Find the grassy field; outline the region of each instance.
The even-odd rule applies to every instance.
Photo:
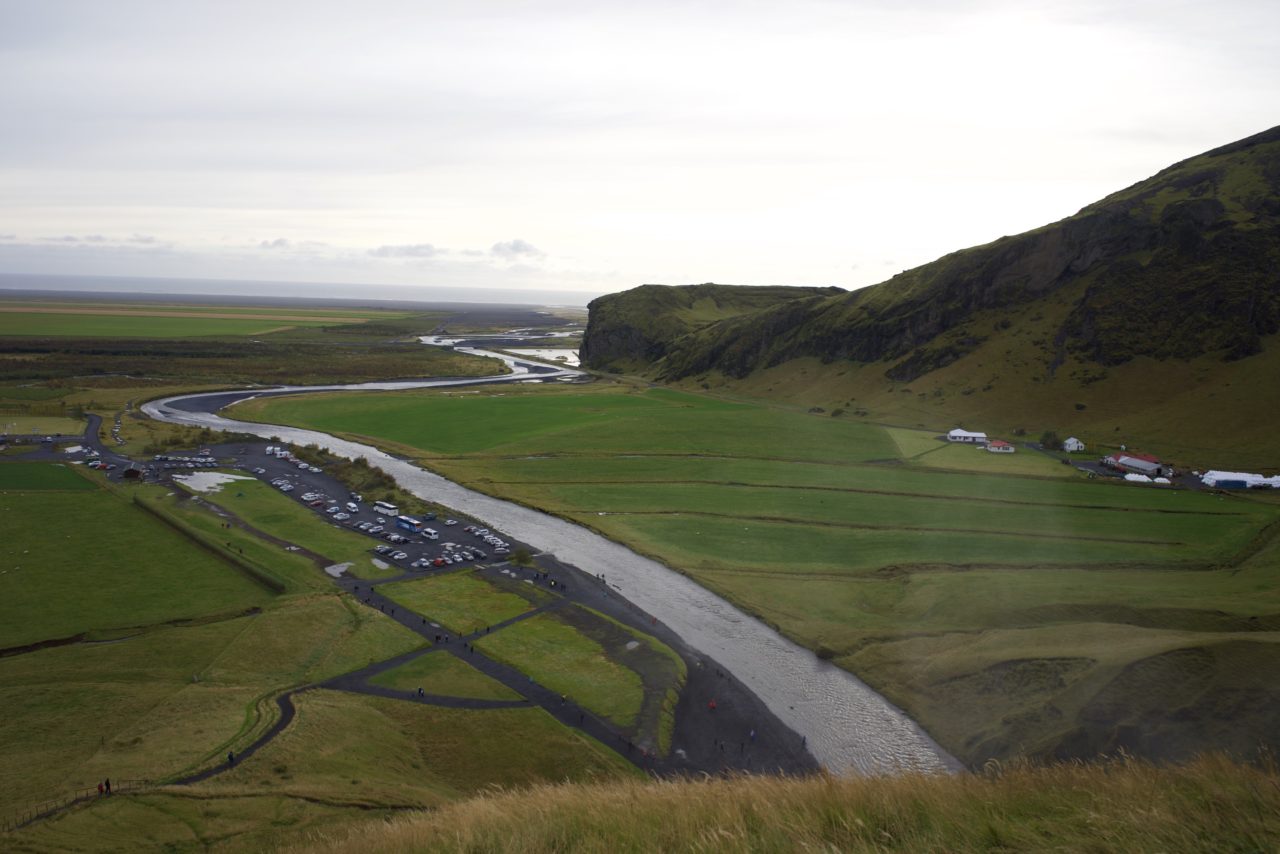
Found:
[[[193,769],[242,744],[271,722],[274,711],[265,699],[287,686],[327,678],[418,647],[422,640],[383,615],[358,607],[331,589],[294,585],[295,595],[275,596],[238,569],[131,502],[127,495],[104,489],[64,465],[18,462],[0,466],[0,647],[32,646],[29,650],[0,658],[0,810],[6,814],[39,799],[91,785],[103,777],[155,779]],[[213,517],[198,523],[198,511],[188,505],[186,522],[207,531],[218,525]],[[164,501],[163,490],[154,489],[147,497]],[[42,645],[57,639],[71,640],[61,645]]]
[[[82,420],[57,416],[31,416],[4,412],[0,412],[0,434],[7,434],[13,436],[36,434],[45,435],[55,434],[78,435],[85,431],[86,423]]]
[[[0,336],[111,338],[184,338],[210,336],[243,336],[268,334],[286,329],[333,326],[397,320],[410,316],[410,312],[317,310],[288,307],[268,307],[123,303],[107,304],[27,301],[0,299]]]
[[[118,315],[11,312],[0,309],[0,336],[126,338],[187,338],[207,336],[245,336],[262,335],[292,327],[313,327],[332,325],[334,321],[317,318],[304,320],[267,317],[249,318],[134,315]]]
[[[1273,767],[1261,770],[1210,757],[1188,767],[1159,769],[1139,764],[1004,769],[985,775],[790,779],[766,777],[674,782],[628,782],[599,785],[542,786],[532,791],[498,794],[352,831],[344,837],[289,850],[327,853],[368,851],[517,852],[775,851],[914,852],[1043,851],[1209,852],[1274,850],[1280,839],[1280,782]]]
[[[681,569],[822,655],[856,672],[923,722],[949,748],[969,762],[1018,754],[1085,756],[1125,746],[1156,756],[1185,756],[1189,744],[1237,748],[1226,722],[1255,740],[1275,730],[1263,709],[1280,699],[1249,663],[1280,641],[1280,559],[1268,544],[1278,518],[1275,504],[1250,497],[1140,488],[1087,479],[1050,458],[1024,449],[1007,457],[938,442],[934,431],[884,427],[825,414],[603,383],[591,389],[363,395],[357,408],[342,394],[253,403],[256,418],[372,437],[459,481],[578,521]],[[1099,702],[1185,659],[1211,674],[1202,692],[1179,675],[1182,694],[1162,695],[1166,706],[1184,712],[1167,721],[1147,706],[1133,719],[1100,710]],[[1259,699],[1235,711],[1213,697],[1236,690]],[[1134,726],[1161,734],[1144,740],[1131,735]]]
[[[317,429],[376,437],[436,455],[540,453],[632,453],[809,460],[820,462],[851,462],[896,457],[896,447],[881,429],[852,421],[809,417],[786,411],[720,401],[658,389],[632,393],[620,388],[555,392],[537,389],[508,387],[499,392],[373,394],[361,398],[361,405],[353,409],[349,395],[340,394],[253,401],[236,408],[241,420],[274,420],[278,423],[305,423]]]
[[[551,596],[536,588],[513,591],[501,590],[485,579],[464,570],[433,577],[381,586],[378,591],[410,609],[458,632],[467,633],[513,618],[549,600]]]
[[[93,785],[104,777],[162,779],[217,763],[228,749],[239,750],[275,719],[274,695],[290,687],[316,682],[422,647],[422,638],[328,586],[314,564],[236,527],[226,529],[207,503],[140,486],[117,495],[63,465],[12,463],[0,467],[3,535],[0,539],[0,622],[4,646],[84,633],[89,639],[0,657],[0,815],[8,816],[39,800]],[[539,710],[456,711],[324,691],[300,694],[296,722],[249,763],[202,786],[95,803],[5,840],[21,850],[100,850],[103,844],[186,846],[218,837],[252,850],[292,829],[350,827],[389,810],[437,805],[493,785],[522,785],[544,781],[614,779],[636,773],[618,755],[562,726]],[[513,693],[449,656],[427,655],[384,675],[384,683],[467,697],[514,699]],[[235,549],[287,581],[287,594],[272,596],[235,568],[127,500],[133,491],[199,535],[231,538]],[[56,553],[43,540],[43,519],[75,517],[78,537],[58,538]],[[267,491],[243,507],[255,522],[274,519],[283,497]],[[10,560],[40,552],[27,574]],[[242,813],[232,821],[223,811],[229,803]]]
[[[36,491],[92,490],[96,488],[92,481],[76,472],[68,465],[39,462],[30,462],[16,461],[0,467],[0,493],[11,491],[23,492]]]
[[[377,543],[366,537],[324,519],[308,508],[265,483],[255,479],[235,482],[219,492],[202,495],[202,499],[224,508],[259,530],[293,544],[301,545],[330,559],[334,563],[352,563],[349,573],[364,578],[378,578],[396,575],[400,570],[377,568],[370,551]]]
[[[604,646],[554,614],[544,613],[477,640],[476,646],[484,653],[514,666],[542,685],[566,695],[585,708],[627,729],[635,724],[644,698],[644,684],[636,672],[610,658]]]
[[[411,661],[373,677],[370,683],[412,693],[421,687],[427,694],[480,699],[503,700],[518,700],[520,696],[504,685],[488,677],[454,656],[444,653],[421,655]]]
[[[441,807],[454,800],[499,791],[557,782],[606,783],[638,778],[639,774],[613,752],[554,721],[539,709],[460,711],[328,691],[313,691],[298,696],[295,724],[249,763],[212,781],[187,788],[112,799],[34,826],[5,840],[19,851],[199,850],[270,851],[283,842],[315,845],[314,833],[334,834],[373,822],[381,823],[397,812]]]
[[[103,489],[67,489],[71,473],[50,465],[55,474],[42,479],[31,474],[30,464],[0,464],[0,483],[5,483],[10,465],[17,467],[16,484],[0,490],[0,649],[88,632],[96,637],[170,620],[240,612],[267,603],[270,593],[218,557],[194,546],[178,532],[132,506],[127,500]]]

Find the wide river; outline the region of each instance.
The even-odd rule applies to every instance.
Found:
[[[374,448],[316,431],[232,420],[217,413],[228,405],[253,397],[319,391],[393,390],[543,379],[547,381],[570,380],[580,374],[480,350],[467,351],[503,359],[514,373],[481,379],[386,382],[339,386],[286,387],[172,397],[143,404],[142,411],[158,420],[280,439],[298,445],[314,444],[347,459],[363,458],[385,470],[413,494],[483,520],[485,524],[590,573],[601,573],[631,602],[661,620],[694,648],[728,669],[749,688],[788,726],[806,738],[812,754],[833,773],[876,774],[899,770],[956,771],[963,767],[906,715],[851,674],[825,661],[677,572],[581,526],[553,516],[476,492]]]

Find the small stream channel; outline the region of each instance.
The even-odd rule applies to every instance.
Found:
[[[458,347],[462,351],[501,358],[514,373],[479,379],[409,381],[262,389],[177,396],[143,404],[142,411],[158,420],[225,431],[242,432],[301,445],[314,444],[349,460],[361,457],[383,469],[410,493],[480,519],[488,526],[592,574],[603,573],[625,598],[662,621],[695,649],[717,661],[754,692],[782,722],[806,738],[811,753],[834,774],[875,774],[899,770],[960,771],[963,766],[932,740],[913,720],[848,672],[830,664],[684,576],[575,523],[474,491],[371,447],[316,431],[232,420],[218,413],[234,403],[260,396],[327,391],[394,390],[526,381],[573,381],[580,373],[477,349]]]

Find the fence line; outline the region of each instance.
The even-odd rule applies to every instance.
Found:
[[[74,790],[68,795],[44,800],[31,804],[21,812],[3,820],[0,830],[10,832],[26,826],[40,819],[67,808],[75,804],[142,790],[153,785],[152,780],[122,779],[112,783],[111,795],[99,794],[97,787],[87,787]]]

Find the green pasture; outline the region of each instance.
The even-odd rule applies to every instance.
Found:
[[[328,325],[334,322],[321,319],[304,321],[292,320],[201,317],[169,317],[116,315],[9,312],[0,311],[0,337],[73,337],[96,338],[176,338],[261,335],[288,327],[316,327]]]
[[[939,431],[932,431],[895,427],[884,427],[885,431],[894,442],[901,457],[907,459],[936,450],[945,444],[945,440],[939,440]]]
[[[501,590],[489,581],[469,571],[458,572],[380,586],[379,592],[415,612],[434,620],[456,632],[467,633],[511,619],[550,599],[544,591],[531,587],[518,593]]]
[[[1044,477],[1082,477],[1072,466],[1065,466],[1057,459],[1040,452],[1019,446],[1014,453],[992,453],[983,448],[961,443],[948,443],[945,445],[916,456],[910,460],[913,464],[930,468],[967,472],[1037,476]]]
[[[793,411],[726,402],[660,389],[639,392],[557,391],[528,392],[522,389],[478,394],[404,393],[361,394],[357,404],[350,393],[252,401],[237,408],[237,417],[380,438],[433,455],[555,453],[667,453],[680,456],[709,455],[848,462],[897,456],[894,444],[880,428],[842,419],[823,418]]]
[[[411,316],[413,312],[397,310],[358,308],[321,308],[295,305],[271,306],[198,304],[155,302],[130,302],[54,301],[20,300],[0,298],[0,309],[5,307],[79,309],[86,314],[93,314],[96,310],[105,309],[117,311],[269,315],[306,316],[321,320],[329,317],[375,319],[396,319]]]
[[[208,507],[190,500],[185,492],[164,493],[159,490],[147,490],[141,498],[161,510],[216,547],[223,548],[263,569],[272,577],[286,585],[288,592],[321,591],[332,591],[331,579],[322,571],[323,567],[299,552],[285,551],[281,546],[263,539],[238,525],[226,529],[224,517],[211,512]]]
[[[519,700],[520,696],[504,685],[494,680],[452,655],[442,652],[424,654],[406,663],[378,675],[369,680],[372,684],[412,693],[421,688],[428,694],[479,699],[504,700]]]
[[[94,785],[103,777],[160,779],[218,761],[229,747],[237,749],[270,722],[268,696],[290,685],[327,678],[415,648],[421,639],[382,615],[344,603],[338,595],[283,599],[259,613],[177,627],[162,627],[110,643],[72,644],[0,659],[0,702],[6,710],[0,721],[0,810],[11,811],[31,801]],[[109,587],[114,576],[105,565],[99,571],[99,583]]]
[[[803,524],[693,515],[574,517],[649,554],[656,554],[696,574],[701,569],[737,569],[772,572],[799,578],[811,573],[860,575],[891,568],[943,565],[958,567],[982,566],[1105,565],[1136,563],[1177,563],[1181,558],[1203,556],[1208,547],[1197,552],[1175,544],[1111,542],[960,531],[889,529],[845,529]]]
[[[175,619],[236,612],[267,603],[271,594],[228,563],[197,546],[181,534],[115,494],[100,489],[56,491],[45,488],[32,491],[5,490],[0,496],[0,648],[89,632],[98,634]]]
[[[395,569],[380,569],[372,563],[371,549],[378,544],[373,540],[327,520],[315,511],[256,478],[227,484],[220,492],[204,494],[199,497],[225,509],[259,530],[322,555],[335,563],[353,563],[348,573],[363,578],[389,577],[400,573]]]
[[[58,416],[40,416],[22,415],[0,412],[0,433],[12,436],[36,434],[43,435],[57,434],[70,435],[78,435],[84,433],[86,426],[86,421]]]
[[[432,466],[467,482],[488,485],[493,491],[524,494],[542,484],[680,484],[701,483],[771,487],[794,487],[862,492],[872,494],[953,498],[992,505],[1031,503],[1035,504],[1188,513],[1249,513],[1264,519],[1266,512],[1251,501],[1198,492],[1141,488],[1107,480],[1053,479],[929,470],[904,465],[839,464],[728,458],[674,458],[669,456],[641,454],[614,455],[585,453],[577,456],[478,456],[429,460]]]
[[[0,400],[9,401],[21,401],[25,402],[54,400],[66,396],[71,390],[67,388],[62,388],[38,386],[0,386]],[[4,415],[0,413],[0,421],[4,420]]]
[[[644,685],[639,674],[611,657],[603,646],[554,613],[548,611],[485,636],[474,642],[481,651],[516,668],[547,688],[566,695],[585,708],[624,727],[630,727],[635,724],[645,697]]]
[[[92,482],[71,469],[68,465],[37,462],[15,461],[0,466],[0,493],[11,491],[39,491],[92,490],[96,488]]]
[[[696,484],[592,484],[542,487],[540,505],[555,512],[589,518],[594,514],[668,518],[678,515],[747,522],[784,522],[846,530],[851,536],[864,529],[928,532],[950,531],[1039,538],[1053,542],[1087,541],[1123,545],[1138,543],[1184,547],[1186,560],[1212,555],[1229,556],[1250,541],[1257,528],[1257,514],[1179,514],[1154,511],[1116,512],[1110,509],[1029,504],[981,504],[932,497],[800,489]],[[796,536],[810,537],[809,530]]]
[[[665,391],[598,387],[588,390],[489,390],[464,395],[411,394],[363,396],[358,412],[343,396],[263,402],[259,418],[369,436],[418,458],[455,480],[580,522],[683,571],[812,649],[861,675],[910,712],[962,759],[1108,747],[1108,717],[1092,705],[1119,691],[1129,672],[1156,673],[1180,647],[1210,648],[1250,631],[1258,642],[1280,628],[1280,554],[1273,546],[1278,507],[1256,497],[1141,488],[1080,477],[1072,468],[1024,448],[1007,457],[937,441],[935,434]],[[1228,711],[1204,698],[1203,716],[1192,699],[1178,720],[1149,726],[1175,744],[1202,727],[1207,743],[1224,743]],[[1263,691],[1245,676],[1209,680],[1225,690]],[[1206,653],[1212,666],[1243,672],[1230,656]],[[1240,715],[1253,733],[1267,728],[1258,711]],[[528,632],[552,620],[545,615],[511,627]]]
[[[632,776],[637,773],[622,758],[588,737],[560,724],[539,708],[455,710],[384,698],[321,690],[299,695],[296,723],[246,764],[202,788],[210,797],[233,792],[271,793],[374,806],[435,806],[494,785],[520,786],[543,782]]]

